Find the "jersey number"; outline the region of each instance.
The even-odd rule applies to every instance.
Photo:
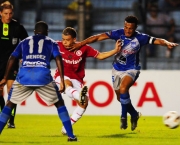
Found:
[[[44,39],[40,39],[38,43],[38,53],[42,53],[43,43],[44,43]],[[33,52],[34,44],[34,40],[32,38],[29,42],[29,48],[30,46],[29,51],[29,53],[32,54]]]

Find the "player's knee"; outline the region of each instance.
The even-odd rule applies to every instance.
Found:
[[[124,93],[128,92],[128,88],[124,86],[121,86],[120,89],[120,94],[124,94]]]

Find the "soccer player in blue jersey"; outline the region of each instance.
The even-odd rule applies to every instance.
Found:
[[[12,66],[17,59],[22,59],[22,65],[19,70],[19,71],[8,96],[8,100],[5,106],[0,115],[0,133],[1,133],[10,116],[11,112],[15,105],[20,103],[24,101],[35,91],[39,94],[42,99],[49,105],[55,104],[59,117],[62,121],[63,125],[66,129],[68,137],[68,141],[77,141],[76,135],[74,136],[72,127],[69,115],[67,110],[64,104],[64,102],[60,93],[64,92],[65,88],[64,79],[64,71],[63,67],[62,58],[59,52],[59,48],[56,42],[47,36],[48,34],[48,26],[45,22],[41,21],[36,23],[35,28],[35,35],[28,37],[19,43],[19,44],[11,55],[9,59],[4,77],[0,83],[0,90],[6,84],[8,75]],[[61,80],[59,90],[51,75],[50,66],[50,62],[53,58],[55,59],[58,69],[60,73]]]
[[[141,47],[147,44],[150,44],[166,46],[170,49],[178,45],[177,43],[173,43],[161,38],[156,38],[152,36],[138,32],[136,29],[138,25],[138,19],[134,16],[126,16],[124,24],[124,28],[107,32],[89,37],[86,39],[80,42],[73,45],[71,50],[78,49],[83,46],[87,44],[108,39],[112,39],[116,41],[119,39],[122,41],[122,47],[120,52],[116,54],[113,64],[112,75],[113,87],[115,91],[117,98],[117,99],[121,104],[122,111],[121,116],[121,124],[120,128],[125,130],[128,126],[127,121],[127,114],[128,112],[131,116],[131,130],[133,131],[137,127],[137,123],[140,116],[140,113],[136,111],[131,102],[130,97],[129,90],[130,88],[134,83],[138,77],[139,76],[141,67],[139,63],[139,53],[141,49]]]

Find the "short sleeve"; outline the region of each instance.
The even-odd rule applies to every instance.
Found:
[[[61,55],[59,51],[60,50],[58,44],[55,42],[53,42],[53,56],[54,58],[60,55]]]
[[[22,42],[20,42],[16,48],[12,53],[11,55],[17,58],[22,58]]]
[[[89,57],[96,57],[99,53],[99,51],[93,48],[89,45],[88,45],[83,46],[87,48],[85,48],[86,50],[86,56]]]

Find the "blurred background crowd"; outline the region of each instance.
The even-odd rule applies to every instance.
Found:
[[[34,25],[37,21],[42,20],[47,22],[49,26],[49,36],[56,40],[61,40],[62,31],[65,27],[69,26],[73,27],[77,30],[79,35],[77,39],[82,40],[92,35],[116,29],[123,27],[124,22],[124,18],[129,15],[134,15],[138,17],[139,21],[139,25],[137,30],[141,32],[147,33],[152,36],[164,38],[170,41],[180,43],[180,0],[9,0],[14,6],[14,14],[13,18],[19,21],[26,29],[29,35],[33,35]],[[153,47],[155,46],[147,45],[141,52],[141,57],[142,69],[176,70],[180,69],[180,45],[172,50],[168,50],[167,48],[159,46]],[[86,68],[91,69],[110,69],[113,57],[102,61],[104,62],[98,60],[89,58],[87,62]],[[114,41],[110,40],[105,40],[107,41],[98,42],[91,44],[92,46],[100,51],[104,51],[112,49],[114,46]],[[55,65],[52,61],[52,69]],[[0,0],[1,3],[6,0]]]

